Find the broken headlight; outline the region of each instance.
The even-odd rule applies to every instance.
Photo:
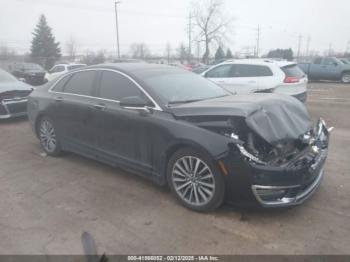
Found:
[[[243,146],[239,144],[235,144],[243,156],[247,158],[247,159],[256,163],[265,165],[266,163],[262,161],[257,157],[247,151]],[[231,138],[236,139],[234,140],[239,140],[239,136],[233,133],[231,134]]]

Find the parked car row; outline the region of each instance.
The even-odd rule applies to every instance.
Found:
[[[161,65],[122,63],[91,66],[70,72],[47,84],[34,90],[29,97],[28,104],[29,121],[44,151],[51,156],[57,156],[63,151],[71,151],[108,164],[121,167],[150,179],[161,185],[167,184],[181,204],[195,211],[208,211],[219,207],[224,201],[244,203],[257,203],[264,207],[280,207],[301,204],[314,193],[322,181],[330,133],[322,119],[314,127],[304,105],[292,97],[278,94],[257,94],[235,95],[203,77],[179,68]],[[273,77],[267,81],[283,85],[285,79],[292,84],[302,79],[294,64],[280,64],[264,62],[248,71],[263,77]],[[211,79],[229,74],[248,74],[241,71],[234,62],[227,62],[207,71],[205,75]],[[257,85],[265,82],[256,78]]]
[[[268,60],[254,59],[246,59],[242,60],[234,60],[223,62],[208,69],[201,73],[201,75],[218,84],[231,93],[236,94],[269,93],[275,93],[291,95],[303,102],[305,102],[307,97],[307,84],[308,80],[306,74],[302,72],[294,62]]]
[[[87,65],[85,64],[60,64],[56,65],[48,71],[47,71],[41,66],[37,64],[33,63],[17,63],[10,64],[8,68],[8,71],[19,80],[28,84],[35,86],[41,85],[56,78],[57,77],[70,71],[82,67]]]

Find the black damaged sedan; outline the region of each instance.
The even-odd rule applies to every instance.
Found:
[[[70,151],[111,165],[120,167],[150,179],[161,185],[168,184],[173,194],[184,206],[197,211],[208,211],[219,207],[224,201],[247,204],[257,203],[264,207],[279,207],[300,204],[310,197],[320,184],[324,173],[323,168],[326,158],[329,139],[329,131],[322,119],[314,127],[304,105],[292,97],[270,94],[260,94],[245,96],[232,96],[215,84],[195,74],[176,68],[158,65],[138,64],[105,64],[86,68],[72,72],[61,77],[57,80],[35,90],[29,97],[28,106],[29,119],[44,151],[49,155],[55,156],[64,151]]]

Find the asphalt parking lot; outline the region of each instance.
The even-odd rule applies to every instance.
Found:
[[[325,178],[318,192],[301,207],[278,210],[243,210],[227,205],[212,214],[199,214],[185,209],[176,202],[168,190],[139,177],[72,154],[57,158],[45,157],[26,119],[20,119],[0,122],[0,236],[0,254],[82,254],[81,234],[86,230],[93,235],[100,251],[109,254],[350,254],[350,128],[350,86],[337,83],[310,83],[309,88],[309,98],[307,105],[315,122],[322,115],[328,124],[335,127],[332,136]]]

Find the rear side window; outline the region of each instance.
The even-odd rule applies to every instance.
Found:
[[[316,58],[314,61],[314,64],[321,64],[322,62],[322,58],[318,57],[320,58]]]
[[[211,70],[206,73],[206,77],[211,78],[226,78],[230,77],[231,70],[232,66],[228,64],[229,65],[222,65],[215,68]]]
[[[260,65],[246,65],[234,64],[232,68],[232,77],[260,77],[273,76],[273,74],[269,67]]]
[[[56,92],[63,92],[65,85],[68,81],[70,77],[71,76],[67,76],[63,78],[64,79],[58,80],[58,81],[55,85],[52,90]]]
[[[99,97],[107,99],[119,101],[125,97],[138,96],[142,93],[140,90],[131,80],[124,76],[118,73],[114,72],[104,71],[102,74]]]
[[[296,65],[292,65],[290,66],[282,67],[281,70],[285,73],[286,77],[292,77],[303,78],[305,75],[303,71]]]
[[[64,90],[64,92],[73,94],[86,95],[91,95],[93,85],[95,77],[95,71],[82,71],[84,72],[79,72],[74,74],[66,84]]]

